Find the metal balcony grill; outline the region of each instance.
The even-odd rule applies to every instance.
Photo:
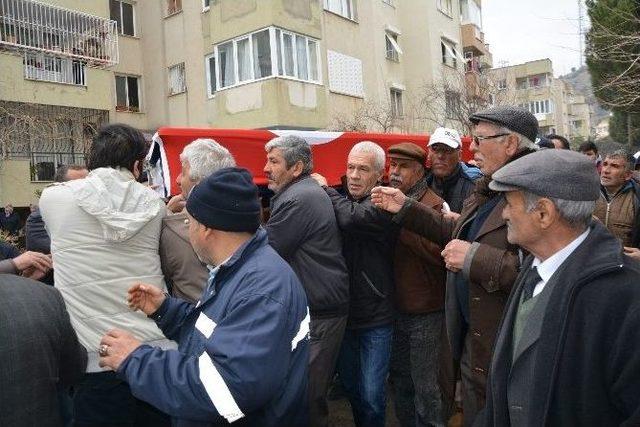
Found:
[[[0,0],[0,48],[8,50],[14,50],[22,52],[42,52],[61,57],[76,59],[86,62],[88,66],[100,68],[108,67],[118,63],[118,40],[116,22],[109,19],[41,3],[31,0]]]

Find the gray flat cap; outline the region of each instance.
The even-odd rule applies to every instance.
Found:
[[[592,161],[583,154],[567,150],[545,149],[527,155],[507,164],[494,173],[489,188],[495,191],[506,192],[519,190],[532,192],[540,196],[575,201],[596,201],[600,196],[600,180]]]
[[[538,133],[538,121],[534,115],[528,111],[522,108],[507,106],[501,106],[488,109],[472,114],[469,119],[474,125],[482,121],[491,123],[505,127],[526,137],[533,142],[535,141]]]

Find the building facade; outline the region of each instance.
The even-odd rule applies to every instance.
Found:
[[[463,76],[491,63],[481,30],[480,2],[476,0],[401,1],[397,0],[91,0],[0,0],[0,143],[3,151],[0,166],[0,202],[26,206],[33,200],[33,194],[49,182],[59,164],[81,163],[94,131],[105,122],[124,122],[151,134],[160,126],[239,128],[338,129],[358,128],[377,131],[426,132],[441,124],[454,125],[445,110],[455,108],[455,103],[442,99],[431,117],[422,112],[424,86],[447,76]]]
[[[542,59],[511,66],[495,68],[490,71],[496,89],[494,97],[495,103],[502,105],[508,104],[521,106],[534,114],[539,121],[540,135],[555,134],[567,137],[571,141],[580,142],[590,138],[591,120],[591,107],[585,102],[585,97],[575,92],[569,83],[561,79],[554,77],[551,59]]]

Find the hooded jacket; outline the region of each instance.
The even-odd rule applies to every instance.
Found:
[[[167,347],[171,346],[154,322],[139,312],[133,312],[127,307],[126,298],[128,288],[135,282],[143,282],[165,289],[158,251],[161,223],[166,211],[162,200],[150,189],[136,182],[130,171],[123,169],[99,168],[92,171],[87,178],[56,184],[44,190],[40,200],[40,210],[50,237],[54,268],[54,280],[65,301],[72,323],[81,343],[88,351],[87,372],[97,372],[102,370],[98,365],[97,349],[101,338],[109,329],[117,328],[129,331],[145,343]]]

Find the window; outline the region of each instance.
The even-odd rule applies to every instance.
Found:
[[[542,75],[538,75],[529,77],[528,86],[531,88],[537,88],[541,87],[548,86],[547,76],[544,74],[540,74]]]
[[[327,10],[349,19],[354,20],[356,19],[356,17],[353,0],[324,0],[324,8]]]
[[[528,82],[527,78],[517,78],[516,81],[516,85],[518,90],[527,89],[528,87]]]
[[[207,93],[208,97],[213,97],[216,91],[216,69],[215,54],[210,54],[205,57],[205,62],[207,82]]]
[[[121,111],[140,112],[140,100],[139,77],[131,76],[127,76],[115,75],[116,91],[116,111]]]
[[[177,94],[181,93],[186,92],[186,85],[185,66],[185,62],[169,67],[169,95]]]
[[[475,0],[460,0],[461,22],[464,24],[471,23],[475,25],[478,29],[482,29],[482,15],[480,6],[476,2]]]
[[[501,90],[506,90],[507,88],[507,81],[506,79],[502,79],[498,81],[498,89]]]
[[[117,21],[118,33],[122,35],[135,36],[134,13],[133,5],[124,1],[118,0],[110,0],[110,19]]]
[[[239,84],[278,75],[308,81],[319,82],[318,42],[305,36],[272,27],[249,34],[221,44],[215,47],[216,85],[217,90]],[[272,53],[272,46],[276,46],[276,51]],[[209,94],[213,93],[210,89]]]
[[[440,11],[449,16],[452,16],[453,7],[452,6],[452,0],[437,0],[437,7]]]
[[[549,100],[542,100],[540,101],[531,101],[527,103],[518,105],[521,107],[528,110],[533,114],[545,114],[553,112],[553,103]]]
[[[390,101],[391,113],[392,117],[397,118],[401,117],[404,115],[403,111],[402,96],[402,91],[398,89],[392,88],[390,91]]]
[[[182,11],[182,0],[166,0],[167,8],[167,16],[170,15],[177,13],[181,11]]]
[[[445,113],[446,117],[450,119],[454,119],[457,117],[460,110],[460,93],[453,91],[445,91]]]
[[[43,53],[37,53],[27,52],[24,58],[25,79],[84,86],[86,86],[86,64],[81,61],[47,55]]]
[[[441,43],[442,63],[453,68],[457,68],[457,58],[458,54],[455,47],[455,44],[445,39],[441,39]]]
[[[388,31],[385,33],[386,51],[386,58],[393,61],[399,62],[399,55],[403,53],[397,41],[398,35]]]
[[[210,8],[210,0],[203,0],[203,12],[205,12],[209,10]]]

